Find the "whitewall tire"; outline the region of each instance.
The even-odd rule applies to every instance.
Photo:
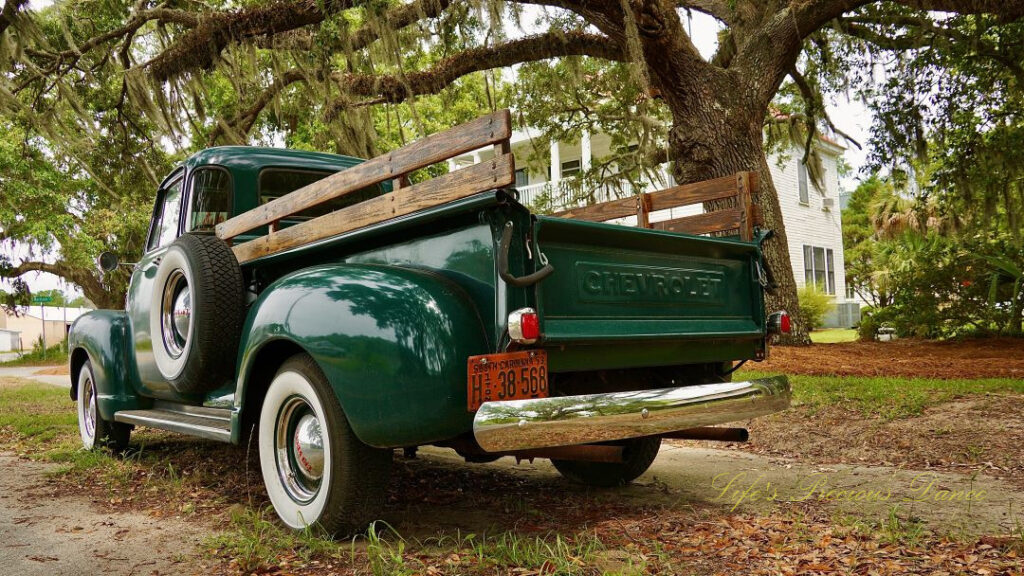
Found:
[[[261,470],[268,495],[278,515],[287,526],[294,529],[318,526],[331,534],[347,534],[365,529],[370,522],[378,518],[383,504],[391,458],[391,451],[373,448],[362,443],[353,432],[334,392],[316,363],[308,355],[300,354],[284,363],[269,386],[260,414],[258,437]]]
[[[87,360],[79,371],[77,381],[77,410],[80,435],[85,450],[91,450],[97,447],[108,447],[120,452],[127,448],[131,430],[131,426],[126,424],[106,421],[102,419],[98,409],[97,387],[91,362]]]

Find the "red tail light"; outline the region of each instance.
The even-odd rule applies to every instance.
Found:
[[[539,319],[534,309],[530,308],[521,308],[509,314],[507,325],[510,338],[515,342],[522,344],[532,344],[540,337]]]
[[[791,334],[791,321],[790,317],[786,311],[779,311],[768,316],[767,323],[767,332],[770,334]]]

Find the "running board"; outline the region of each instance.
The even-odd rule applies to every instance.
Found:
[[[153,409],[120,411],[114,414],[115,421],[129,424],[145,426],[225,442],[231,442],[231,421],[232,409],[227,409],[185,405],[157,401]]]

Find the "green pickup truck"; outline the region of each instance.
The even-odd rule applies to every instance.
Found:
[[[296,529],[317,523],[332,534],[361,530],[381,512],[393,449],[432,445],[452,448],[473,463],[505,456],[550,458],[559,472],[574,481],[604,486],[628,483],[649,468],[664,437],[745,440],[744,429],[709,427],[779,411],[789,406],[790,389],[784,377],[733,383],[730,375],[733,362],[764,358],[769,337],[789,329],[786,313],[765,314],[764,290],[771,285],[763,266],[755,206],[749,204],[750,174],[611,201],[555,216],[534,215],[516,199],[508,111],[501,111],[370,160],[286,149],[223,147],[197,152],[166,178],[157,192],[145,253],[134,268],[124,310],[93,311],[76,320],[70,335],[71,398],[76,400],[83,444],[123,450],[135,425],[152,427],[238,444],[254,434],[268,495],[284,524]],[[731,209],[651,223],[650,215],[666,207],[730,199]],[[481,147],[492,156],[479,164],[427,179],[427,168]],[[99,266],[108,271],[119,265],[116,255],[104,253]],[[636,217],[637,227],[602,222]]]

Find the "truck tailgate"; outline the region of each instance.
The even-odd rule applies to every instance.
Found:
[[[712,238],[621,226],[540,216],[536,220],[534,233],[539,248],[556,271],[537,285],[537,305],[545,343],[593,343],[618,341],[703,339],[746,340],[763,338],[763,294],[755,271],[759,256],[757,244],[726,238]]]

